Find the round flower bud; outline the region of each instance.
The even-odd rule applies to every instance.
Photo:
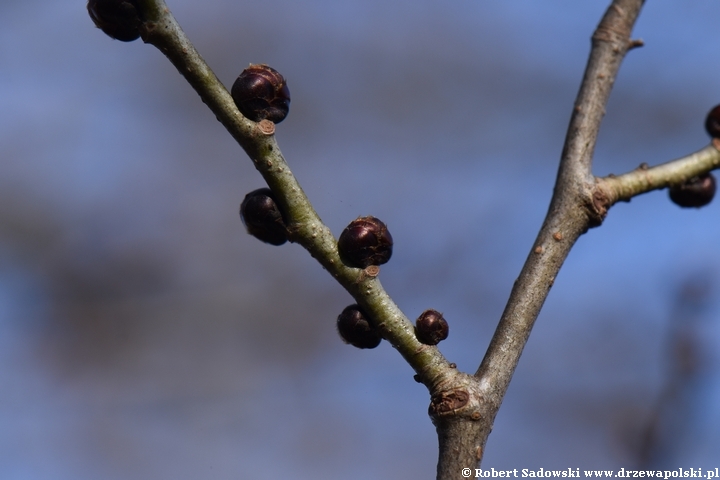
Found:
[[[350,267],[365,268],[371,265],[380,265],[388,262],[392,255],[393,239],[385,224],[374,216],[360,217],[353,221],[344,229],[339,238],[338,243],[339,254],[343,262]]]
[[[711,202],[716,191],[716,181],[714,176],[710,172],[694,177],[683,183],[671,186],[669,190],[669,197],[673,202],[681,207],[688,208],[697,208],[705,206]]]
[[[705,128],[708,134],[713,138],[720,138],[720,105],[717,105],[709,112],[706,118],[705,123]]]
[[[289,111],[290,95],[286,82],[282,75],[274,69],[264,64],[251,65],[240,74],[232,86],[231,95],[237,107],[244,116],[256,122],[265,119],[277,124],[284,120]]]
[[[342,340],[346,343],[362,349],[369,349],[376,348],[380,343],[382,339],[374,327],[370,324],[364,311],[357,304],[353,304],[344,309],[337,319],[337,328]]]
[[[136,5],[135,0],[89,0],[87,4],[87,9],[89,14],[95,25],[112,38],[126,42],[134,41],[140,37],[140,27],[142,20]]]
[[[429,345],[436,345],[441,341],[447,338],[449,333],[449,325],[440,312],[431,309],[423,312],[416,321],[415,333],[418,340],[422,343]]]
[[[249,234],[266,243],[274,245],[282,245],[288,240],[287,233],[287,228],[281,212],[275,200],[274,193],[268,188],[261,188],[248,193],[245,197],[240,207],[240,212],[241,218]]]

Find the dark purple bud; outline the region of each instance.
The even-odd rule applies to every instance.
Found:
[[[253,191],[247,194],[240,207],[240,215],[248,233],[262,241],[274,245],[282,245],[288,240],[286,224],[272,192],[269,188],[262,188]]]
[[[440,312],[431,309],[423,312],[416,321],[416,336],[420,342],[429,345],[435,345],[448,337],[449,331],[449,325]]]
[[[350,267],[365,268],[371,265],[380,265],[388,262],[392,254],[393,240],[385,224],[375,217],[368,216],[359,218],[353,221],[344,229],[339,238],[338,243],[339,254],[343,262]]]
[[[357,304],[353,304],[344,309],[337,319],[337,328],[340,335],[344,342],[362,349],[369,349],[376,348],[380,343],[382,338],[368,320],[365,312]]]
[[[265,119],[277,124],[284,120],[289,111],[290,95],[286,82],[282,75],[274,69],[264,64],[251,65],[240,74],[232,86],[231,95],[237,107],[244,116],[256,122]]]
[[[134,41],[140,37],[140,27],[142,23],[142,19],[135,0],[89,0],[87,4],[87,9],[89,14],[95,25],[112,38],[126,42]]]
[[[669,197],[673,202],[681,207],[688,208],[700,208],[710,203],[715,195],[716,189],[716,179],[710,172],[694,177],[683,183],[671,186],[669,190]]]
[[[709,112],[706,118],[705,123],[705,128],[708,134],[713,138],[720,138],[720,105],[717,105]]]

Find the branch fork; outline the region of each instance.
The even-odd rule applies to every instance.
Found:
[[[420,344],[410,322],[381,286],[378,267],[354,268],[345,266],[339,257],[336,240],[316,212],[293,175],[275,139],[276,124],[268,120],[252,121],[240,113],[227,90],[204,61],[179,26],[163,0],[133,0],[143,22],[140,28],[141,38],[165,54],[246,152],[275,195],[287,219],[290,240],[302,245],[353,297],[374,320],[383,337],[393,345],[416,372],[415,379],[426,385],[430,393],[429,414],[437,429],[440,450],[437,479],[457,478],[463,468],[474,468],[481,461],[488,436],[534,323],[565,259],[578,238],[591,228],[600,226],[613,204],[653,190],[665,188],[720,167],[720,140],[688,156],[652,167],[643,166],[621,175],[598,178],[592,175],[592,161],[598,133],[609,95],[624,57],[629,50],[643,45],[642,40],[633,40],[629,37],[645,0],[613,0],[592,37],[592,46],[584,76],[572,111],[553,194],[547,215],[511,293],[494,335],[482,361],[474,375],[459,372],[454,364],[447,361],[436,347]]]

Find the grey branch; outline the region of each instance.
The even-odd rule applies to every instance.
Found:
[[[481,386],[483,412],[481,423],[488,424],[483,430],[489,433],[533,326],[558,273],[573,245],[582,234],[602,221],[593,205],[595,181],[591,171],[594,148],[608,98],[623,59],[628,50],[637,45],[630,39],[631,32],[643,4],[643,0],[614,0],[607,10],[592,37],[592,47],[582,83],[575,103],[567,133],[550,207],[540,231],[521,272],[513,287],[510,297],[484,358],[475,375]],[[482,450],[486,441],[486,436],[477,447]],[[453,465],[451,469],[457,471],[458,465]]]
[[[629,38],[644,0],[613,0],[592,37],[592,47],[582,83],[572,112],[549,210],[524,266],[514,285],[505,309],[483,360],[474,376],[460,372],[442,356],[436,347],[421,344],[416,338],[411,323],[384,290],[375,272],[344,266],[339,257],[336,239],[318,215],[292,173],[275,139],[275,125],[266,120],[256,123],[242,116],[227,91],[184,34],[163,0],[136,0],[145,20],[140,29],[143,40],[158,47],[170,60],[246,152],[277,198],[288,218],[291,240],[303,246],[369,313],[382,334],[401,354],[417,373],[416,378],[427,386],[431,394],[430,415],[437,429],[439,441],[438,479],[461,478],[461,470],[479,465],[495,418],[536,319],[563,263],[578,238],[592,227],[600,226],[612,204],[654,189],[664,188],[720,166],[720,145],[714,144],[694,154],[651,168],[644,166],[624,175],[595,178],[592,173],[593,154],[600,126],[611,90],[623,59],[628,51],[642,45],[642,41]]]

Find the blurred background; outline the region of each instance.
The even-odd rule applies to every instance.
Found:
[[[357,479],[434,478],[438,439],[427,416],[428,394],[389,344],[364,352],[343,344],[335,333],[335,317],[352,299],[298,246],[269,247],[246,234],[236,211],[246,192],[265,185],[249,160],[172,66],[153,46],[113,41],[94,28],[81,1],[6,0],[0,4],[0,476],[4,479]],[[352,0],[263,1],[259,2],[168,0],[169,7],[226,87],[248,63],[268,63],[286,76],[293,98],[289,117],[278,127],[277,138],[290,165],[323,219],[336,235],[356,216],[373,214],[388,224],[396,243],[392,261],[382,268],[382,283],[411,319],[428,307],[442,311],[452,327],[440,350],[464,371],[476,369],[546,211],[569,116],[586,61],[592,32],[609,2],[464,0],[459,2]],[[720,201],[700,210],[680,210],[661,191],[613,207],[604,225],[581,238],[556,281],[526,349],[487,446],[484,468],[715,468],[720,457],[720,314],[718,302],[720,262]],[[708,145],[702,125],[707,111],[720,101],[720,3],[713,0],[648,2],[634,33],[647,45],[628,54],[608,107],[595,156],[595,174],[619,173],[682,156]]]

